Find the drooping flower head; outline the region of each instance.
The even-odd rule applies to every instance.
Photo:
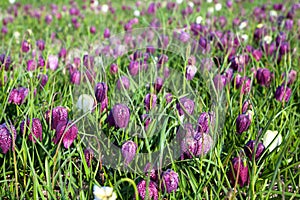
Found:
[[[40,119],[36,118],[32,118],[32,124],[30,119],[27,119],[25,124],[25,120],[23,120],[20,125],[21,134],[24,134],[24,131],[26,131],[26,134],[29,133],[29,140],[35,143],[36,141],[34,137],[34,136],[41,141],[42,141],[42,127]],[[29,130],[30,126],[32,128]]]
[[[95,96],[98,103],[102,103],[107,96],[108,89],[107,84],[103,82],[100,82],[96,84],[95,89]]]
[[[228,172],[228,176],[232,185],[234,186],[236,181],[242,187],[248,184],[249,182],[249,175],[247,163],[243,159],[239,157],[236,157],[232,159],[232,165],[230,171]]]
[[[162,190],[166,191],[167,193],[171,193],[172,191],[176,191],[178,187],[179,183],[179,178],[177,173],[170,169],[166,170],[168,171],[163,172],[162,177],[162,182],[161,186]]]
[[[126,128],[128,125],[130,117],[130,113],[129,109],[126,105],[122,104],[116,104],[111,110],[109,115],[108,117],[108,121],[111,126],[115,126],[117,128]]]
[[[8,103],[12,103],[18,105],[20,105],[24,103],[25,99],[27,96],[29,92],[29,90],[28,89],[24,87],[21,87],[16,89],[16,88],[11,91],[9,96]]]
[[[255,159],[256,161],[260,158],[263,153],[265,148],[263,144],[261,142],[257,144],[256,152],[255,149],[256,142],[255,140],[251,140],[248,142],[247,143],[244,148],[245,153],[250,160],[252,160],[253,154],[255,154]]]
[[[124,158],[125,164],[126,165],[127,165],[132,161],[136,154],[137,146],[138,145],[134,142],[130,140],[126,142],[122,145],[122,154]]]
[[[17,136],[17,135],[15,127],[12,125],[8,125],[5,123],[4,123],[0,125],[0,148],[2,149],[2,153],[5,154],[11,149],[12,149],[12,143],[13,137],[15,141]],[[14,137],[11,135],[14,134]]]
[[[149,199],[158,200],[158,191],[156,183],[152,181],[149,182],[149,184],[148,188],[146,188],[147,186],[147,181],[145,180],[141,180],[137,185],[138,192],[140,197],[141,197],[142,200]],[[148,199],[146,195],[147,193],[147,189],[148,191],[148,196],[149,194]]]
[[[65,107],[59,106],[54,108],[53,109],[51,114],[50,111],[47,111],[46,114],[46,119],[49,124],[51,121],[51,127],[54,131],[55,130],[57,126],[60,121],[67,122],[68,120],[68,111]]]
[[[238,134],[242,134],[244,132],[248,130],[251,124],[251,116],[250,116],[247,114],[242,114],[238,116],[236,120],[236,130]]]
[[[75,139],[77,138],[78,130],[76,124],[74,124],[70,121],[60,121],[57,125],[55,133],[55,137],[53,140],[54,143],[57,144],[59,143],[61,139],[63,139],[62,140],[64,147],[68,149],[72,144]]]

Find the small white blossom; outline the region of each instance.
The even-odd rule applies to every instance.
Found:
[[[248,22],[244,21],[240,23],[239,28],[241,30],[245,28],[246,26],[247,28],[247,23]]]
[[[264,136],[263,139],[263,144],[270,152],[272,151],[278,146],[282,143],[282,135],[277,133],[279,132],[278,131],[274,131],[268,130],[267,131]]]
[[[139,10],[135,10],[134,12],[134,16],[139,17],[140,15],[140,11]]]
[[[190,7],[194,8],[192,7],[194,7],[194,3],[190,1],[187,3]]]
[[[102,12],[107,13],[109,8],[110,7],[106,4],[102,5],[101,8]]]
[[[9,0],[10,5],[11,4],[14,4],[15,2],[15,0]]]
[[[207,3],[212,3],[212,0],[207,0]]]
[[[116,194],[113,190],[113,188],[109,187],[100,187],[96,185],[95,184],[93,188],[94,200],[115,200],[117,199],[117,195]]]
[[[200,16],[199,15],[196,19],[196,23],[198,24],[202,24],[201,23],[203,20],[204,19]]]
[[[221,3],[217,3],[216,5],[215,3],[215,9],[216,11],[220,11],[222,8],[222,4]]]
[[[268,44],[270,44],[272,41],[272,37],[268,35],[266,36],[264,36],[263,41],[267,43]]]
[[[77,101],[76,106],[79,109],[84,111],[82,112],[88,112],[93,110],[94,104],[94,100],[92,96],[87,94],[83,94],[81,95],[80,95]]]
[[[213,13],[214,11],[214,7],[209,7],[208,9],[208,13]]]
[[[180,4],[184,1],[182,0],[176,0],[177,5],[178,4]]]
[[[242,34],[241,37],[245,42],[247,42],[249,38],[250,37],[246,34]]]
[[[269,13],[271,17],[277,17],[277,12],[275,10],[271,10]]]

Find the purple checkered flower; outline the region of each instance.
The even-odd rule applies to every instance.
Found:
[[[177,103],[176,107],[180,116],[184,115],[185,113],[185,111],[188,115],[192,115],[193,113],[195,104],[194,101],[186,97],[182,97],[184,98],[180,98],[179,102]]]
[[[275,94],[275,98],[276,100],[281,102],[283,101],[288,102],[290,98],[292,91],[289,87],[286,86],[286,88],[284,85],[280,85],[282,86],[277,87]]]
[[[126,105],[122,104],[116,104],[111,110],[107,120],[108,120],[108,122],[111,126],[115,126],[117,128],[126,128],[128,125],[130,118],[130,113],[129,109]]]
[[[67,150],[72,144],[75,139],[76,139],[78,132],[77,126],[70,121],[60,121],[57,125],[55,133],[55,138],[53,138],[53,140],[54,144],[58,144],[62,138],[63,145]]]
[[[172,191],[176,191],[178,188],[179,182],[179,178],[177,173],[170,169],[168,169],[168,170],[162,173],[162,181],[161,186],[162,190],[168,192],[166,193],[171,193]]]
[[[149,199],[158,200],[158,189],[156,183],[150,180],[148,188],[146,188],[147,184],[147,181],[145,180],[141,180],[137,185],[138,192],[140,197],[141,197],[142,200]],[[148,196],[146,196],[147,192],[148,190]]]
[[[51,114],[50,111],[47,111],[46,113],[46,117],[45,117],[47,122],[50,123],[51,121],[51,129],[56,130],[56,129],[58,125],[61,121],[66,123],[68,120],[68,110],[65,108],[61,106],[59,106],[54,108],[53,109]]]
[[[35,143],[36,141],[34,137],[34,136],[41,141],[42,141],[42,125],[40,119],[36,118],[33,118],[32,121],[29,119],[26,120],[26,124],[25,125],[25,120],[22,121],[20,125],[21,134],[24,134],[24,130],[26,133],[30,133],[29,136],[29,140]],[[29,127],[31,127],[31,130],[29,130]]]
[[[126,90],[128,90],[130,86],[130,81],[126,76],[122,76],[118,79],[117,83],[117,87],[119,90],[123,90],[123,88]]]
[[[127,166],[134,158],[136,154],[137,148],[137,144],[130,140],[126,142],[122,145],[122,156],[124,157],[125,165]]]
[[[266,68],[259,68],[257,71],[256,76],[257,82],[262,86],[266,86],[266,87],[270,86],[270,85],[272,81],[272,73]]]
[[[247,114],[242,114],[238,116],[236,120],[236,130],[238,134],[242,134],[244,132],[248,130],[251,124],[251,117]]]
[[[91,165],[91,163],[93,159],[94,155],[94,151],[90,148],[89,147],[85,149],[84,152],[85,159],[88,167],[92,166]]]
[[[255,140],[251,140],[245,145],[244,149],[245,153],[250,160],[252,160],[253,154],[254,152],[255,154],[255,159],[256,161],[260,158],[263,153],[265,149],[265,148],[262,142],[258,143],[257,148],[255,153],[255,148],[256,142]]]
[[[95,89],[95,96],[98,103],[102,103],[107,97],[108,88],[106,83],[102,82],[100,82],[96,84]]]
[[[147,111],[148,111],[156,106],[157,96],[155,94],[151,94],[150,93],[146,94],[146,95],[144,99],[144,104]]]
[[[11,91],[9,96],[8,103],[12,103],[18,105],[20,105],[24,103],[25,99],[27,96],[29,92],[29,90],[27,88],[21,87],[20,88],[14,89]]]
[[[9,126],[5,123],[4,123],[0,125],[0,148],[2,149],[2,153],[5,154],[11,149],[13,150],[12,141],[13,143],[12,139],[16,140],[17,135],[15,127],[12,125]],[[14,137],[11,135],[14,134]]]
[[[236,182],[242,187],[248,184],[249,182],[249,176],[248,167],[246,161],[239,157],[234,157],[232,161],[232,166],[229,172],[228,171],[228,176],[232,185],[234,186]]]

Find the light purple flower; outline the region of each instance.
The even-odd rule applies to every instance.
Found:
[[[289,87],[286,86],[286,88],[284,85],[280,85],[282,86],[277,87],[275,94],[275,98],[276,100],[281,102],[283,101],[288,102],[290,98],[292,91]]]
[[[130,113],[129,109],[126,105],[122,104],[116,104],[111,110],[107,120],[111,126],[115,126],[117,128],[126,128],[128,125],[130,118]]]
[[[162,177],[162,182],[161,186],[162,190],[168,192],[166,193],[171,193],[172,191],[176,191],[178,188],[179,182],[179,178],[177,173],[170,169],[166,170],[168,171],[163,172]]]
[[[192,115],[192,114],[194,110],[194,105],[195,107],[194,101],[186,97],[184,97],[180,99],[176,106],[176,107],[178,111],[180,116],[181,116],[185,114],[185,111],[188,115]]]
[[[71,125],[72,123],[71,121],[65,122],[67,121],[60,121],[57,125],[55,133],[55,137],[53,140],[54,143],[57,144],[59,143],[62,138],[63,146],[67,149],[71,146],[73,142],[76,138],[78,133],[78,130],[76,124]]]
[[[155,94],[151,94],[150,93],[146,94],[146,95],[144,99],[144,104],[146,108],[147,112],[148,111],[156,106],[156,104],[157,96]]]
[[[25,99],[27,96],[29,92],[29,90],[27,88],[21,87],[20,88],[14,89],[11,91],[9,96],[8,103],[12,103],[18,105],[20,105],[24,103]]]
[[[187,80],[192,80],[194,77],[197,71],[197,70],[196,66],[192,65],[188,65],[186,68],[186,75],[185,75]]]
[[[125,165],[127,166],[134,158],[136,154],[137,148],[137,144],[130,140],[126,142],[122,145],[122,156],[124,157]]]
[[[117,84],[117,88],[120,90],[124,90],[122,89],[128,90],[130,86],[130,81],[126,76],[122,76],[118,79]]]
[[[58,61],[58,56],[54,55],[49,55],[48,58],[48,64],[47,62],[48,66],[47,64],[48,68],[49,68],[54,71],[55,70],[58,68],[58,63],[59,59]]]

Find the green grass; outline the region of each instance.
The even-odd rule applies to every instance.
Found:
[[[124,31],[123,27],[118,24],[116,20],[122,20],[126,22],[132,17],[131,11],[121,12],[119,4],[115,15],[96,15],[87,11],[82,11],[85,15],[78,30],[68,25],[72,18],[68,15],[59,20],[54,18],[51,25],[47,26],[43,19],[39,22],[35,19],[22,16],[22,10],[12,24],[8,24],[8,34],[1,37],[1,48],[0,53],[8,52],[14,62],[14,71],[6,72],[2,68],[0,72],[1,81],[5,75],[9,77],[7,83],[0,87],[0,123],[11,123],[16,127],[18,135],[15,144],[15,150],[4,154],[0,153],[0,199],[93,199],[92,189],[94,184],[114,187],[119,199],[132,199],[136,190],[136,185],[141,178],[147,178],[141,170],[126,173],[108,166],[98,153],[93,160],[91,168],[87,167],[83,152],[86,147],[86,139],[91,137],[79,129],[79,135],[70,149],[66,149],[61,145],[55,145],[52,141],[55,132],[48,126],[44,115],[46,111],[60,105],[69,109],[69,118],[74,121],[78,120],[74,108],[77,86],[71,84],[64,64],[60,61],[59,68],[54,72],[44,68],[31,72],[26,72],[26,61],[32,55],[20,53],[20,42],[24,36],[35,47],[35,41],[41,38],[46,41],[46,48],[43,54],[46,61],[48,55],[57,54],[62,46],[69,50],[79,48],[82,52],[88,51],[89,45],[103,39],[102,35],[104,28],[109,27],[113,35]],[[170,194],[160,192],[159,199],[269,199],[300,199],[300,156],[299,152],[300,112],[300,81],[299,77],[291,87],[293,92],[290,101],[286,103],[280,103],[275,100],[274,95],[276,89],[281,83],[280,75],[294,68],[299,73],[299,43],[296,24],[294,20],[294,30],[288,33],[288,39],[291,43],[291,48],[297,48],[295,55],[288,54],[278,65],[270,58],[264,57],[260,62],[252,61],[247,66],[246,75],[251,76],[251,67],[266,67],[274,72],[275,78],[269,88],[263,88],[254,83],[250,95],[241,95],[240,91],[228,85],[225,89],[225,102],[223,106],[226,117],[224,127],[216,133],[218,139],[213,149],[205,156],[182,161],[175,159],[158,172],[171,168],[179,174],[179,187],[177,191]],[[139,144],[138,151],[144,153],[164,145],[164,139],[175,134],[175,126],[180,123],[178,117],[174,112],[167,121],[162,131],[154,137],[143,139],[130,135],[130,131],[134,131],[139,123],[138,117],[143,111],[143,99],[147,89],[138,85],[134,86],[140,90],[132,93],[129,99],[132,111],[130,127],[125,131],[111,128],[105,123],[107,113],[99,113],[99,106],[91,116],[92,122],[100,122],[103,130],[110,139],[114,140],[114,144],[121,146],[127,139],[132,139]],[[239,155],[244,156],[243,148],[247,141],[257,138],[261,139],[267,130],[277,130],[283,137],[283,143],[273,152],[266,151],[261,159],[257,163],[247,160],[250,176],[250,185],[242,188],[237,185],[232,186],[226,174],[231,168],[231,159]],[[211,104],[209,88],[204,87],[202,76],[198,73],[195,79],[191,82],[191,86],[187,84],[187,90],[193,88],[196,105],[195,112],[209,111]],[[194,13],[185,20],[181,18],[180,10],[176,12],[167,11],[163,9],[157,11],[157,16],[161,21],[162,27],[172,30],[177,24],[167,25],[168,17],[172,17],[180,26],[194,22],[198,15],[205,16],[208,3],[203,3],[200,13]],[[248,98],[253,104],[254,118],[248,131],[240,135],[235,134],[235,121],[241,109],[241,103]],[[27,118],[39,118],[43,126],[43,140],[34,144],[28,140],[28,134],[20,134],[20,123]],[[19,86],[28,87],[30,92],[25,103],[19,106],[8,104],[9,91]],[[253,3],[235,5],[234,11],[227,10],[223,4],[223,10],[215,15],[226,15],[228,22],[226,29],[232,29],[231,20],[238,15],[238,6],[244,5],[247,14],[252,12],[253,7],[260,4],[258,0]],[[118,97],[115,88],[117,77],[111,76],[107,70],[106,81],[109,87],[109,108],[116,103]],[[169,66],[184,73],[184,64],[185,60],[176,55],[169,55]],[[35,97],[33,89],[38,88],[38,81],[36,77],[40,73],[48,74],[49,80],[44,89],[38,89]],[[249,27],[242,31],[249,35],[249,44],[258,47],[252,40],[252,35],[257,23],[249,17],[243,17],[249,20]],[[126,67],[128,63],[124,57],[116,60],[120,67],[119,75],[128,74]],[[140,16],[138,25],[133,28],[145,27],[150,24],[150,16]],[[97,35],[90,35],[89,28],[93,23],[97,28]],[[160,104],[160,113],[167,113],[172,109]],[[213,49],[211,56],[225,56],[223,52]],[[19,42],[14,39],[12,34],[17,31],[21,34]],[[1,2],[0,7],[2,11],[9,6],[7,2]],[[52,32],[56,32],[58,38],[51,42],[50,36]],[[34,7],[49,2],[45,0],[38,3],[32,2]],[[50,1],[58,3],[59,7],[69,1]],[[158,100],[163,103],[164,94],[158,94]],[[229,64],[225,63],[221,66],[222,70],[227,68]],[[98,81],[105,81],[100,73]],[[91,85],[87,90],[94,90]],[[33,34],[27,33],[29,28]],[[279,31],[271,33],[275,36]],[[153,78],[149,73],[149,79]]]

